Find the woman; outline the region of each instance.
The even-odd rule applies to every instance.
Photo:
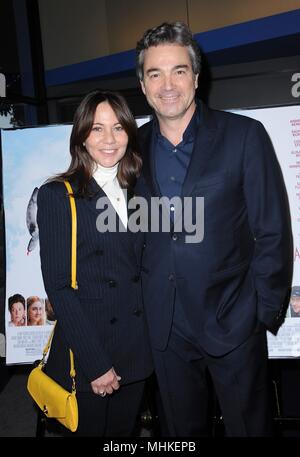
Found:
[[[26,324],[25,307],[25,301],[24,297],[20,294],[14,294],[13,296],[9,297],[8,301],[8,305],[11,316],[11,321],[7,324],[10,326],[23,326]]]
[[[45,323],[45,310],[44,305],[41,299],[37,296],[32,296],[28,298],[27,299],[27,325],[29,326],[44,325]]]
[[[77,396],[79,411],[79,424],[76,436],[129,436],[133,432],[144,389],[144,380],[152,373],[152,364],[141,300],[140,259],[143,243],[138,235],[124,231],[127,224],[127,205],[124,189],[130,196],[141,167],[141,160],[137,152],[135,121],[124,99],[118,94],[96,91],[86,96],[76,111],[70,142],[71,162],[68,170],[41,187],[38,196],[38,222],[40,237],[40,256],[45,288],[58,320],[47,365],[47,373],[67,388],[71,389],[69,347],[73,350],[75,362]],[[71,289],[71,217],[69,197],[63,182],[67,178],[72,186],[77,208],[77,276],[78,290]],[[98,218],[108,207],[117,220],[119,230],[101,230]]]

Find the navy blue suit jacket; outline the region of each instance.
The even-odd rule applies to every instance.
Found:
[[[166,347],[172,323],[175,290],[183,306],[188,321],[199,343],[208,353],[218,356],[230,351],[248,338],[251,333],[263,327],[276,330],[283,320],[289,297],[292,269],[292,241],[288,203],[281,171],[269,138],[262,124],[250,118],[212,110],[201,104],[201,120],[182,191],[184,197],[204,197],[204,241],[194,244],[185,242],[186,231],[174,235],[172,227],[169,232],[147,233],[143,261],[143,279],[144,300],[151,339],[154,348],[162,350]],[[143,173],[135,190],[149,201],[151,196],[161,196],[156,180],[152,147],[152,121],[139,128],[139,139],[144,162]]]
[[[97,199],[106,195],[92,178],[89,189],[93,194],[93,198],[76,198],[77,216],[77,276],[78,290],[73,290],[70,285],[71,277],[71,215],[69,199],[64,183],[54,182],[43,185],[38,192],[38,218],[41,264],[45,288],[58,320],[47,365],[47,372],[66,387],[70,387],[69,366],[69,347],[74,352],[76,373],[77,389],[81,391],[91,391],[90,382],[105,373],[113,366],[118,374],[122,377],[121,383],[125,384],[146,378],[152,372],[152,363],[147,329],[145,323],[141,294],[140,263],[142,244],[138,242],[138,236],[129,232],[99,233],[96,227],[96,220],[100,213],[96,208]]]

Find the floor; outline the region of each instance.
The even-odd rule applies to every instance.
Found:
[[[27,391],[26,385],[29,372],[31,368],[30,366],[15,367],[7,368],[2,366],[0,372],[2,379],[2,384],[6,375],[5,385],[0,391],[0,437],[36,437],[37,431],[37,411],[32,400]],[[145,411],[142,416],[145,426],[141,426],[140,436],[144,437],[148,437],[152,436],[152,430],[147,426],[150,422]],[[45,432],[39,436],[50,437],[60,437],[59,429],[54,424],[47,428]]]
[[[36,433],[37,418],[37,414],[32,401],[26,390],[26,385],[28,374],[23,372],[23,370],[17,371],[11,377],[0,394],[0,437],[35,437]]]

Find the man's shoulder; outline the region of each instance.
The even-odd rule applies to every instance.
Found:
[[[260,122],[248,116],[247,115],[247,111],[245,110],[240,113],[222,110],[218,110],[206,107],[207,112],[216,120],[217,124],[223,124],[227,126],[231,126],[234,128],[246,128],[246,130],[250,126],[254,124],[260,124]]]

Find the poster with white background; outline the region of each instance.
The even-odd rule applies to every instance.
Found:
[[[5,305],[6,317],[6,364],[21,363],[29,363],[41,358],[42,351],[52,327],[51,321],[46,314],[46,295],[43,284],[40,265],[38,238],[38,233],[36,225],[36,194],[35,189],[40,187],[47,178],[65,170],[69,162],[69,137],[72,126],[56,126],[48,127],[2,131],[3,189],[5,220],[6,261],[6,301]],[[21,321],[19,317],[25,301],[24,317]]]
[[[271,139],[279,162],[281,167],[288,195],[291,215],[294,244],[294,261],[293,286],[292,291],[299,286],[299,301],[300,299],[300,188],[300,105],[294,106],[249,110],[240,110],[232,111],[261,121],[266,129]],[[292,302],[287,311],[286,318],[284,323],[275,337],[268,331],[268,349],[270,358],[293,357],[300,357],[300,313],[293,312]]]

